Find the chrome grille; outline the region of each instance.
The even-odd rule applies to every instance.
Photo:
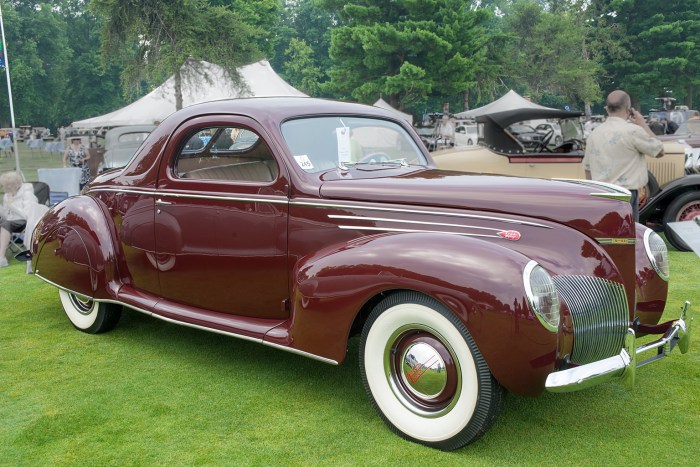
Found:
[[[566,303],[572,315],[574,331],[574,340],[571,358],[572,362],[582,364],[594,362],[611,356],[618,355],[623,346],[624,340],[629,324],[629,315],[624,287],[621,284],[590,276],[554,276],[553,280],[562,300]]]

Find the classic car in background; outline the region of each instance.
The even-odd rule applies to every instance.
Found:
[[[478,147],[446,149],[431,154],[439,168],[487,174],[501,174],[543,178],[585,179],[585,174],[582,163],[584,152],[583,132],[580,122],[581,113],[553,109],[538,108],[507,111],[477,117],[480,135],[484,134]],[[678,250],[689,251],[689,247],[665,224],[672,222],[690,220],[700,215],[700,174],[686,175],[686,146],[678,143],[674,137],[663,137],[665,156],[661,158],[647,158],[647,164],[650,172],[649,183],[640,194],[640,222],[658,231],[663,230],[669,242]],[[554,131],[547,132],[537,143],[524,142],[521,136],[514,135],[510,129],[523,122],[540,119],[558,119],[562,138],[561,144],[554,146],[550,144],[558,134]]]
[[[700,118],[686,121],[680,124],[678,128],[673,135],[667,135],[659,137],[665,141],[676,141],[686,147],[686,162],[685,169],[688,174],[700,173]]]
[[[461,146],[473,146],[477,144],[479,140],[478,135],[477,128],[476,124],[464,124],[458,125],[455,129],[455,137],[454,146],[458,147]]]
[[[563,137],[561,133],[561,128],[558,122],[553,123],[547,122],[538,123],[535,130],[545,135],[552,134],[552,136],[548,138],[551,144],[555,146],[555,147],[560,146],[563,142]]]
[[[513,135],[522,145],[525,150],[536,152],[546,148],[549,139],[545,144],[545,134],[538,131],[535,128],[528,124],[522,123],[516,123],[509,126],[506,131]]]
[[[105,149],[104,158],[102,163],[98,170],[100,172],[111,169],[124,167],[156,126],[150,125],[132,125],[113,128],[106,132],[104,145]]]
[[[72,325],[86,333],[106,332],[116,325],[124,307],[170,322],[245,339],[333,364],[344,362],[350,337],[359,336],[361,377],[372,405],[392,430],[405,438],[444,450],[456,449],[478,439],[492,425],[502,407],[505,390],[525,395],[578,390],[610,380],[633,382],[639,359],[650,351],[655,361],[676,346],[685,353],[690,338],[684,308],[681,319],[657,325],[666,303],[669,269],[665,244],[656,233],[632,221],[628,192],[606,184],[476,175],[437,169],[411,126],[388,111],[363,105],[302,98],[264,98],[221,101],[190,106],[165,119],[151,134],[125,168],[100,174],[83,192],[52,207],[32,235],[32,265],[36,276],[57,287],[63,308]],[[656,334],[658,339],[637,348],[636,333]],[[231,142],[239,133],[247,131],[244,146]]]

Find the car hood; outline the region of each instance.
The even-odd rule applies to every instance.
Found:
[[[452,208],[541,219],[569,225],[592,236],[603,236],[624,237],[632,235],[631,209],[628,203],[610,198],[622,194],[618,190],[583,180],[567,181],[484,175],[430,169],[399,176],[345,180],[339,179],[325,181],[320,188],[320,195],[325,199],[389,203],[425,207]]]

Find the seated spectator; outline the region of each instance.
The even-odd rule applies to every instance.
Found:
[[[5,255],[10,242],[12,233],[26,232],[31,233],[40,218],[48,208],[39,203],[34,193],[33,185],[29,183],[23,183],[20,174],[16,172],[7,172],[0,175],[0,183],[4,190],[3,203],[0,207],[0,268],[8,266],[8,262]]]
[[[663,123],[658,120],[657,118],[653,117],[652,117],[648,125],[652,131],[655,135],[662,135],[666,132],[666,128]]]
[[[662,118],[662,123],[664,126],[665,130],[665,134],[674,134],[678,128],[678,124],[674,121],[672,120],[668,120],[664,118],[663,120]]]

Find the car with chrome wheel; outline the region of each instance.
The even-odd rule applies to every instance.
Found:
[[[36,276],[57,288],[61,306],[73,327],[92,335],[111,330],[124,312],[140,312],[167,322],[235,337],[337,366],[345,361],[351,338],[359,339],[360,376],[371,404],[393,432],[407,439],[443,450],[454,450],[475,441],[491,427],[501,410],[506,391],[528,396],[582,389],[608,381],[633,382],[638,367],[677,347],[684,353],[690,344],[686,306],[678,320],[659,323],[668,293],[669,267],[665,244],[657,234],[632,220],[628,191],[606,184],[480,175],[438,169],[415,131],[391,112],[364,105],[307,98],[251,98],[197,104],[174,113],[154,129],[127,166],[100,174],[79,194],[53,206],[37,226],[31,238],[31,266]],[[652,342],[637,346],[638,334],[653,334]]]

